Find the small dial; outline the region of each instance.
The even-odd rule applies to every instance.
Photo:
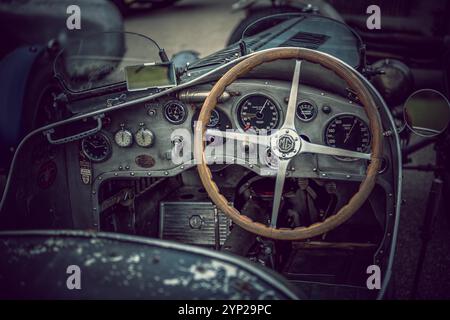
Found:
[[[316,105],[309,101],[302,101],[297,105],[296,114],[299,119],[304,122],[309,122],[311,121],[316,117],[317,113],[317,109]]]
[[[180,124],[184,122],[186,120],[187,116],[187,110],[183,103],[179,101],[173,100],[175,101],[170,101],[164,105],[164,115],[167,121],[174,124]]]
[[[360,152],[368,152],[370,145],[370,141],[371,139],[369,127],[363,120],[356,116],[352,115],[341,115],[332,119],[325,129],[325,142],[328,146]],[[356,160],[351,158],[335,157],[341,160]]]
[[[245,131],[250,130],[258,131],[262,129],[270,130],[277,128],[280,121],[280,111],[276,104],[269,98],[263,95],[253,95],[244,99],[238,106],[237,111],[240,126]]]
[[[210,128],[214,128],[218,125],[220,120],[220,116],[217,110],[213,109],[211,113],[210,119],[208,124],[207,127]]]
[[[114,139],[116,143],[118,146],[123,148],[131,146],[133,142],[133,136],[131,132],[128,130],[123,128],[117,132],[114,137]]]
[[[81,142],[81,147],[82,151],[86,157],[90,160],[94,162],[101,162],[107,160],[111,154],[111,145],[108,138],[102,133],[98,133],[85,138]]]
[[[135,133],[135,139],[137,144],[141,147],[149,147],[153,144],[154,140],[154,135],[152,131],[146,128],[142,127]]]

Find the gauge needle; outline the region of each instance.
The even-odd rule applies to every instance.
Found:
[[[258,111],[262,113],[265,108],[267,105],[269,101],[268,99],[267,99],[264,104],[260,111]]]
[[[355,120],[350,130],[346,136],[346,138],[344,140],[344,144],[347,142],[356,124],[356,120]]]

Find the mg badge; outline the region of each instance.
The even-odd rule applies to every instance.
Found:
[[[278,141],[278,149],[283,153],[287,153],[291,152],[294,148],[295,146],[295,142],[293,138],[289,135],[284,135],[280,137]]]

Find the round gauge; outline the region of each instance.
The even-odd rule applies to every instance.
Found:
[[[207,128],[211,128],[218,129],[224,131],[231,128],[231,123],[227,116],[223,113],[223,111],[217,109],[213,109],[211,113],[210,119],[208,125],[207,123]],[[197,110],[193,116],[192,119],[192,126],[193,130],[195,130],[195,126],[199,116],[201,110]]]
[[[115,142],[118,146],[123,148],[131,146],[133,142],[133,136],[131,132],[130,131],[125,129],[120,129],[122,130],[117,131],[114,137]]]
[[[296,110],[296,114],[299,119],[304,122],[308,122],[313,120],[316,117],[317,113],[317,109],[316,105],[309,101],[301,101],[297,106]]]
[[[141,147],[148,147],[152,145],[154,140],[154,135],[152,131],[146,128],[142,127],[135,133],[135,139],[137,144]]]
[[[332,119],[328,124],[325,131],[325,142],[328,146],[360,152],[366,152],[369,150],[371,137],[369,127],[363,120],[356,116],[352,115],[339,115]],[[342,160],[354,160],[353,158],[349,158],[335,157]]]
[[[86,157],[90,160],[94,162],[101,162],[107,160],[111,153],[111,145],[108,138],[102,133],[98,133],[85,138],[81,141],[81,145],[82,151]]]
[[[184,122],[186,120],[187,116],[187,110],[183,103],[179,101],[173,100],[175,101],[170,101],[164,105],[164,115],[167,121],[174,124],[180,124]]]
[[[210,119],[208,124],[207,127],[210,128],[214,128],[218,125],[220,120],[220,116],[217,110],[213,109],[211,113]]]
[[[263,95],[251,95],[241,101],[237,109],[237,112],[240,125],[244,131],[251,129],[255,131],[263,129],[269,130],[274,129],[277,127],[280,121],[280,111],[276,104],[269,98]]]

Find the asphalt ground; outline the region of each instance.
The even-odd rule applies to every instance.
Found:
[[[244,16],[243,12],[231,12],[231,5],[235,0],[183,0],[174,6],[160,10],[138,13],[126,18],[125,23],[126,30],[141,33],[151,37],[159,43],[161,47],[165,48],[169,56],[182,50],[194,50],[205,56],[224,47],[227,40],[233,29]],[[433,177],[430,173],[407,171],[404,175],[403,194],[404,204],[402,205],[397,252],[394,267],[394,278],[393,282],[395,297],[399,299],[409,299],[421,243],[419,230],[423,222],[428,194]],[[417,298],[422,299],[450,299],[450,211],[443,208],[434,221],[432,236],[426,256],[422,275],[419,284]],[[424,164],[431,163],[434,158],[433,147],[428,147],[414,155],[412,164]]]

